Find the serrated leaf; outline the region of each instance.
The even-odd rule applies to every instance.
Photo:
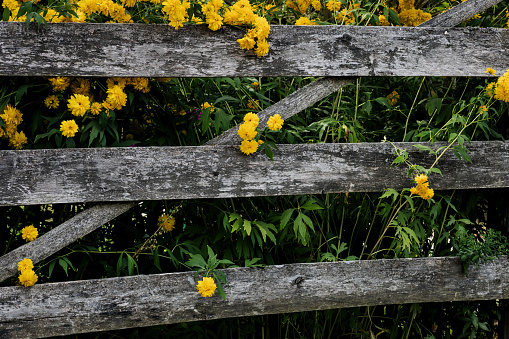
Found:
[[[308,216],[303,213],[302,214],[302,218],[306,225],[309,227],[314,231],[314,226],[312,221]]]
[[[251,225],[251,221],[247,220],[244,220],[244,222],[243,227],[246,232],[248,236],[250,236],[252,227]]]
[[[190,258],[186,263],[186,265],[193,267],[199,268],[203,270],[205,270],[207,265],[207,262],[206,262],[201,254],[190,254]]]

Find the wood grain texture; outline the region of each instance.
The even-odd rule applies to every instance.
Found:
[[[413,303],[500,299],[509,297],[509,259],[505,257],[469,270],[469,276],[465,277],[460,259],[453,257],[443,258],[425,258],[277,265],[261,268],[236,268],[223,270],[230,284],[224,288],[228,299],[224,300],[216,293],[213,297],[203,298],[197,293],[194,272],[176,273],[45,284],[38,284],[29,288],[17,286],[0,288],[0,338],[13,338],[40,337],[203,320],[364,306]]]
[[[418,27],[453,27],[466,20],[503,1],[501,0],[468,0],[437,16],[423,23]]]
[[[383,143],[361,143],[357,144],[321,144],[279,145],[279,151],[274,151],[274,162],[262,154],[246,156],[241,153],[238,146],[231,145],[225,146],[122,148],[29,150],[17,151],[0,151],[0,177],[4,178],[0,190],[0,205],[14,205],[103,201],[124,201],[265,196],[343,192],[379,191],[386,188],[400,189],[411,185],[404,168],[389,168],[394,158],[392,145]],[[441,159],[438,165],[444,176],[433,175],[430,186],[436,189],[459,189],[509,187],[509,174],[506,169],[509,158],[509,142],[474,142],[466,147],[471,151],[472,164],[456,158],[450,150]],[[413,163],[429,166],[436,158],[414,148],[412,143],[397,143],[398,147],[407,149]]]
[[[40,32],[33,28],[27,30],[25,22],[1,22],[0,27],[0,75],[36,75],[180,77],[289,76],[486,76],[485,70],[488,65],[496,69],[505,69],[509,63],[509,33],[505,29],[485,28],[438,28],[342,26],[271,26],[270,41],[270,52],[266,57],[258,58],[252,52],[240,49],[236,40],[244,35],[242,30],[227,26],[214,32],[202,25],[189,25],[177,30],[167,25],[64,23],[48,24],[47,29]]]
[[[105,205],[97,205],[82,212],[33,241],[17,248],[6,254],[0,258],[0,282],[14,275],[18,272],[17,267],[17,263],[25,258],[30,258],[35,264],[51,255],[80,238],[84,236],[136,205],[136,203],[113,203]]]

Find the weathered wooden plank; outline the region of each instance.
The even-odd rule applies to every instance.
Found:
[[[244,35],[241,30],[233,27],[225,27],[215,33],[202,25],[188,26],[175,30],[167,25],[61,23],[49,24],[46,30],[39,32],[35,29],[27,29],[26,24],[18,22],[0,22],[0,75],[40,75],[111,76],[189,77],[248,76],[486,76],[485,70],[488,65],[496,69],[505,69],[509,63],[509,33],[505,29],[485,28],[434,28],[343,26],[272,26],[269,40],[271,47],[270,53],[264,58],[256,58],[252,51],[241,50],[236,40]]]
[[[392,145],[382,143],[362,143],[358,144],[323,144],[279,145],[279,151],[275,151],[273,162],[263,154],[246,156],[241,153],[238,146],[230,145],[226,146],[122,148],[31,150],[15,151],[0,151],[0,176],[3,180],[0,190],[0,205],[13,205],[99,201],[128,201],[174,199],[217,198],[348,192],[379,191],[386,188],[400,189],[411,185],[404,168],[388,168],[394,158]],[[446,153],[438,165],[444,176],[435,175],[431,180],[431,186],[436,189],[447,189],[509,187],[509,174],[505,168],[509,158],[509,142],[474,142],[466,147],[471,151],[472,164],[456,158],[450,150]],[[408,149],[411,162],[429,166],[435,158],[412,147],[413,143],[397,143],[398,147]]]
[[[425,22],[418,26],[423,27],[453,27],[477,14],[482,12],[487,9],[503,1],[501,0],[468,0],[437,16]]]
[[[443,258],[424,258],[279,265],[262,268],[238,268],[221,270],[226,274],[229,284],[224,288],[228,299],[224,300],[217,294],[210,298],[203,298],[197,293],[194,272],[174,273],[35,285],[29,288],[19,287],[5,287],[0,289],[0,338],[40,337],[203,320],[364,306],[413,303],[500,299],[509,297],[509,261],[507,257],[500,258],[490,263],[480,265],[479,269],[471,268],[466,278],[460,259],[453,257]]]
[[[80,238],[84,236],[136,205],[136,203],[113,203],[105,205],[97,205],[82,212],[33,241],[26,244],[0,257],[0,282],[17,273],[17,263],[25,258],[30,258],[35,263],[44,259]]]
[[[260,126],[265,126],[270,116],[276,114],[280,114],[283,119],[287,119],[296,114],[343,87],[352,82],[351,78],[343,78],[325,77],[317,80],[299,89],[285,98],[271,106],[257,113]],[[237,133],[239,124],[213,139],[207,142],[206,145],[223,145],[240,143],[241,140]]]

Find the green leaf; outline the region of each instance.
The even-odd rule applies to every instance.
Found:
[[[126,252],[126,254],[128,261],[128,275],[130,276],[134,275],[134,268],[136,267],[137,270],[137,265],[135,260],[128,254]]]
[[[53,129],[49,131],[51,132],[36,135],[35,140],[34,138],[34,143],[43,138],[45,138],[54,135],[54,134],[59,132],[59,130],[57,129]]]
[[[305,223],[308,226],[314,231],[314,226],[312,221],[308,216],[303,213],[302,214],[302,218]]]
[[[309,210],[319,210],[324,208],[318,205],[317,205],[316,201],[310,199],[305,202],[304,205],[300,206],[302,209]]]
[[[5,21],[9,21],[10,16],[11,14],[10,10],[6,7],[3,12],[2,20]]]
[[[67,277],[68,275],[68,264],[64,259],[60,258],[59,260],[59,264],[63,269],[66,274]]]
[[[386,190],[385,191],[380,198],[381,199],[388,197],[393,196],[393,204],[399,195],[399,194],[400,193],[395,190],[390,188]]]
[[[427,151],[431,154],[435,154],[436,152],[430,148],[430,147],[418,144],[414,144],[416,145],[412,145],[422,151]]]
[[[49,270],[48,277],[50,278],[52,274],[54,268],[56,264],[56,260],[53,260],[49,265]]]
[[[254,258],[252,259],[246,259],[245,262],[245,267],[261,267],[264,265],[255,263],[262,259],[260,258]]]
[[[75,142],[73,138],[72,137],[70,138],[66,138],[66,144],[67,148],[75,148]]]
[[[273,160],[273,152],[270,146],[268,145],[264,145],[264,148],[266,156],[270,159]]]
[[[437,173],[441,175],[442,176],[443,176],[442,172],[437,168],[433,168],[429,169],[429,172],[433,173]]]
[[[207,262],[206,262],[201,254],[190,254],[190,258],[186,263],[186,265],[193,267],[199,268],[203,270],[205,270],[207,265]]]
[[[243,225],[244,229],[246,232],[249,237],[251,233],[251,227],[252,229],[251,223],[252,222],[248,220],[244,220],[244,224]]]
[[[153,257],[154,265],[161,273],[162,271],[160,264],[160,259],[158,251],[159,246],[158,248],[157,246],[155,250],[152,250],[151,248],[152,255]]]
[[[222,300],[226,300],[226,296],[222,285],[222,282],[218,279],[216,280],[216,284],[218,292],[218,294],[224,299]]]
[[[213,104],[214,104],[214,106],[219,103],[224,101],[228,101],[236,103],[240,102],[240,100],[231,96],[227,95],[225,95],[215,100]]]
[[[27,92],[29,85],[21,85],[18,89],[16,93],[15,100],[15,106],[19,105],[18,104],[21,100],[22,96],[27,94]]]
[[[124,255],[123,251],[120,255],[118,261],[117,259],[116,272],[118,278],[120,276],[120,272],[123,266],[123,253]]]
[[[284,211],[281,216],[280,227],[281,231],[286,226],[292,215],[295,209],[293,208],[292,208]]]

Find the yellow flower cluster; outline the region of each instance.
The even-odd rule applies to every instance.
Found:
[[[68,77],[57,77],[55,78],[50,78],[48,79],[51,85],[52,85],[53,91],[58,92],[58,91],[62,91],[68,88],[72,79]]]
[[[172,215],[164,214],[158,218],[158,224],[159,228],[161,225],[165,230],[167,232],[171,232],[175,227],[176,220],[175,219]]]
[[[486,71],[484,72],[495,76],[496,74],[496,69],[495,71],[492,67],[488,67]]]
[[[85,115],[85,114],[89,109],[91,104],[90,101],[89,97],[81,94],[75,94],[71,96],[71,97],[68,101],[68,108],[74,116],[81,117]]]
[[[340,24],[347,25],[355,23],[355,18],[353,14],[353,10],[358,8],[361,6],[361,2],[355,2],[353,1],[349,3],[348,7],[344,7],[341,1],[331,0],[327,2],[326,6],[331,12],[335,12],[336,14],[335,18]]]
[[[428,177],[423,174],[419,174],[421,175],[417,175],[414,179],[417,184],[417,186],[410,189],[410,193],[419,195],[422,199],[427,200],[431,199],[434,195],[434,190],[430,188],[429,187]]]
[[[202,297],[212,297],[217,287],[215,283],[213,278],[209,277],[204,277],[203,280],[199,281],[196,287],[199,293]]]
[[[208,108],[210,108],[210,113],[213,113],[215,109],[214,105],[207,102],[204,102],[201,106],[201,110],[203,111],[207,109]]]
[[[32,286],[37,282],[38,278],[38,277],[33,270],[34,266],[32,260],[27,258],[25,258],[19,262],[18,263],[18,270],[21,272],[18,278],[20,284],[26,287],[28,287]]]
[[[259,57],[265,56],[269,50],[269,44],[266,40],[270,32],[270,26],[266,18],[258,16],[254,12],[249,0],[240,0],[228,8],[224,12],[224,23],[232,25],[246,25],[251,27],[243,38],[237,40],[241,48],[249,50],[254,48],[255,55]]]
[[[182,28],[184,22],[188,21],[188,12],[187,12],[190,7],[190,2],[187,0],[182,0],[182,2],[179,0],[168,0],[162,3],[163,7],[162,9],[163,13],[167,15],[169,21],[169,25],[173,27],[178,30],[181,26]]]
[[[286,0],[286,6],[299,12],[304,15],[309,7],[310,6],[312,6],[318,12],[321,8],[321,2],[318,0]]]
[[[495,91],[497,83],[496,82],[492,82],[488,84],[485,89],[487,94],[490,98],[493,98],[495,94]]]
[[[91,16],[94,14],[101,14],[112,19],[110,22],[125,23],[129,23],[133,22],[130,15],[126,11],[122,5],[115,2],[111,0],[103,0],[99,1],[95,0],[81,0],[77,2],[78,8],[77,13],[78,15],[78,19],[73,21],[84,22],[87,17]]]
[[[400,97],[399,93],[395,90],[394,91],[390,93],[387,97],[388,100],[390,105],[394,105],[398,102]]]
[[[496,83],[496,86],[494,90],[494,95],[495,99],[501,100],[507,102],[509,102],[509,69],[500,77],[499,77]]]
[[[301,17],[296,21],[295,25],[319,25],[314,21],[313,21],[306,17]]]
[[[22,238],[27,241],[31,241],[35,240],[38,236],[38,230],[33,225],[29,225],[29,226],[24,227],[21,232],[22,234]]]
[[[244,123],[240,125],[238,130],[238,134],[243,140],[240,146],[240,150],[247,155],[255,153],[257,151],[259,143],[254,139],[258,133],[256,129],[259,123],[259,118],[255,113],[250,112],[245,115],[244,119]]]
[[[206,22],[208,24],[208,28],[213,31],[220,29],[223,23],[223,18],[218,13],[223,6],[223,0],[209,0],[208,2],[203,4],[201,7],[202,12],[205,16]]]
[[[0,117],[3,121],[6,127],[4,132],[4,129],[0,128],[0,137],[8,138],[10,146],[15,149],[21,149],[28,141],[27,137],[23,131],[18,132],[17,129],[23,120],[21,111],[11,105],[7,104],[4,109]]]
[[[430,19],[431,19],[431,14],[423,11],[419,9],[414,9],[414,0],[399,0],[399,10],[398,14],[401,24],[405,26],[417,26],[422,23]]]

